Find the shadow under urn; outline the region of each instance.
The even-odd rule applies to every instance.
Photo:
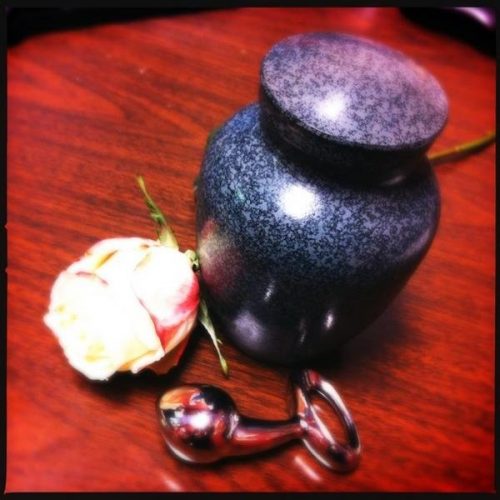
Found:
[[[405,284],[427,252],[436,233],[439,217],[440,198],[437,181],[425,153],[445,125],[448,111],[447,97],[436,79],[416,63],[399,52],[369,40],[337,33],[307,33],[287,38],[273,46],[262,61],[259,100],[239,111],[216,132],[207,145],[197,188],[197,232],[202,288],[217,327],[240,349],[259,360],[287,365],[303,365],[326,355],[375,321]]]

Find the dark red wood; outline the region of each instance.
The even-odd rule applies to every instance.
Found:
[[[89,382],[68,366],[56,341],[42,322],[54,277],[96,241],[115,235],[153,237],[155,233],[134,180],[142,172],[155,199],[166,210],[183,249],[195,246],[193,181],[198,171],[208,133],[244,105],[257,99],[260,60],[273,43],[290,34],[315,30],[337,30],[371,37],[403,51],[430,70],[442,82],[450,101],[450,120],[433,151],[478,137],[495,127],[495,60],[455,38],[414,25],[396,9],[244,8],[197,12],[40,34],[24,41],[8,50],[8,228],[7,491],[493,491],[494,485],[494,146],[472,157],[437,169],[442,197],[442,216],[436,239],[426,259],[389,309],[370,327],[317,369],[337,386],[356,420],[363,446],[362,463],[352,475],[337,475],[318,465],[299,442],[260,456],[233,460],[214,466],[188,466],[171,457],[162,441],[154,410],[155,400],[166,389],[181,381],[219,384],[233,396],[241,412],[257,418],[286,418],[287,369],[259,364],[225,343],[224,352],[231,369],[230,379],[223,379],[209,338],[197,329],[178,368],[167,376],[120,376],[104,384]]]

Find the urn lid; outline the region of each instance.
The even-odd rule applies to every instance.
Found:
[[[261,105],[265,123],[270,131],[281,140],[298,149],[341,169],[374,174],[384,171],[384,176],[403,169],[402,165],[411,163],[410,159],[422,156],[445,125],[448,109],[447,98],[439,83],[429,72],[401,53],[383,45],[361,38],[339,33],[308,33],[289,37],[273,46],[264,58],[261,68]]]

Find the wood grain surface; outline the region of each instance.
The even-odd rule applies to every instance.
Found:
[[[120,374],[107,383],[91,383],[68,365],[57,342],[42,322],[55,276],[100,239],[117,236],[155,236],[134,178],[142,172],[156,201],[168,212],[182,249],[195,247],[193,181],[199,169],[208,133],[243,106],[257,99],[260,63],[267,50],[282,37],[305,31],[336,30],[371,37],[406,53],[434,73],[449,95],[450,118],[433,151],[475,138],[495,127],[495,60],[456,38],[414,24],[396,9],[352,8],[243,8],[191,12],[49,32],[28,38],[8,49],[8,312],[7,367],[7,491],[494,491],[494,300],[495,146],[465,160],[436,167],[442,198],[441,224],[431,250],[401,294],[374,324],[317,368],[337,386],[357,422],[363,448],[362,462],[354,474],[338,475],[319,465],[299,441],[258,456],[229,460],[213,466],[189,466],[170,456],[160,436],[154,408],[160,393],[179,382],[213,383],[227,389],[245,415],[270,419],[287,418],[287,369],[259,364],[226,343],[223,350],[231,368],[229,380],[223,377],[208,337],[197,328],[179,366],[167,376]]]

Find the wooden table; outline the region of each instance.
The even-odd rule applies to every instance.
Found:
[[[231,368],[230,379],[224,379],[208,337],[197,329],[178,368],[164,377],[148,373],[116,376],[108,383],[91,383],[67,364],[58,343],[42,322],[55,276],[96,241],[117,235],[151,237],[155,234],[135,182],[135,174],[143,173],[156,200],[170,216],[182,249],[195,246],[193,182],[199,168],[208,132],[246,104],[257,99],[260,60],[273,43],[290,34],[315,30],[339,30],[371,37],[405,52],[431,71],[443,84],[450,101],[450,119],[433,152],[479,136],[495,127],[495,60],[458,40],[412,23],[396,9],[247,8],[194,12],[45,33],[26,39],[8,50],[8,196],[7,491],[492,491],[494,487],[494,146],[462,161],[436,167],[442,196],[442,212],[439,230],[429,254],[398,298],[375,323],[319,368],[339,389],[357,422],[364,450],[361,464],[354,473],[340,476],[320,466],[299,442],[259,456],[229,461],[213,466],[189,466],[172,458],[161,439],[154,410],[155,400],[165,389],[181,381],[214,383],[228,390],[244,414],[271,419],[287,418],[286,393],[288,370],[256,363],[226,343],[223,350]]]

